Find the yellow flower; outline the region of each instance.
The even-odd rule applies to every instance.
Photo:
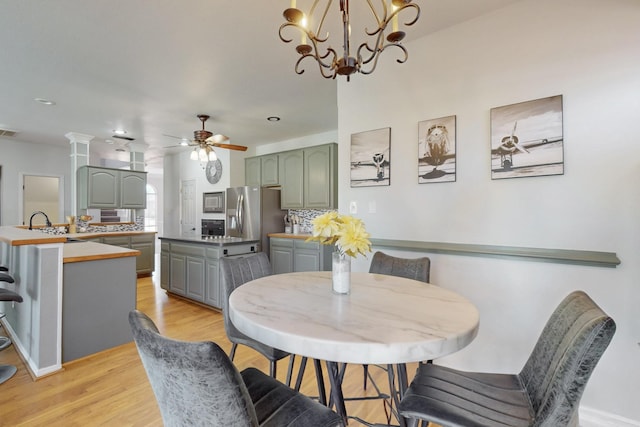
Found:
[[[307,241],[311,241],[316,240],[323,244],[336,245],[337,250],[342,254],[354,257],[359,254],[366,255],[366,252],[371,252],[371,244],[369,240],[370,235],[366,230],[364,224],[360,219],[347,215],[341,216],[336,211],[331,211],[312,219],[313,230],[312,235]]]

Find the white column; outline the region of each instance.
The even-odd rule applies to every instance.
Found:
[[[71,196],[71,215],[78,216],[77,199],[77,169],[82,166],[89,165],[89,145],[94,136],[74,132],[70,132],[64,135],[70,140],[71,150]]]
[[[148,145],[143,143],[129,143],[128,145],[130,152],[130,169],[134,171],[145,171],[144,153]],[[144,210],[142,209],[132,210],[132,216],[131,220],[135,222],[135,223],[144,227]]]
[[[130,152],[130,169],[137,171],[145,171],[144,157],[144,153],[148,145],[143,143],[129,143],[128,145]]]

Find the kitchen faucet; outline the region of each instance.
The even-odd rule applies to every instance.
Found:
[[[47,227],[51,227],[52,225],[47,215],[42,211],[35,211],[31,216],[29,222],[29,230],[32,230],[32,221],[34,216],[38,214],[42,214],[45,218]]]

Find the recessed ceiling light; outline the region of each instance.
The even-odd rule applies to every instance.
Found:
[[[276,122],[281,120],[280,117],[275,116],[271,116],[267,118],[267,120],[272,122]]]
[[[114,134],[119,135],[124,135],[128,132],[126,130],[120,129],[117,129],[113,130]]]
[[[41,98],[35,98],[34,101],[38,102],[45,105],[49,105],[51,106],[56,105],[55,101],[50,100]]]

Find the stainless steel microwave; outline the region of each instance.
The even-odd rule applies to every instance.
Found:
[[[203,213],[224,213],[225,203],[225,192],[209,192],[207,193],[203,193]]]

